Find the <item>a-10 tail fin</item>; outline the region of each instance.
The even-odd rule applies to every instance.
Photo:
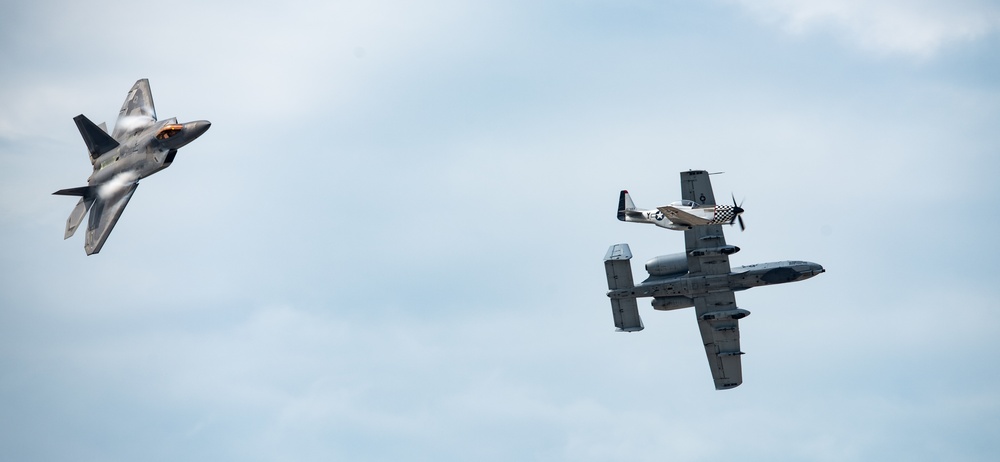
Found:
[[[627,291],[633,289],[634,285],[630,263],[632,256],[628,245],[623,243],[614,245],[610,247],[604,259],[607,278],[615,326],[619,332],[626,332],[641,331],[644,327],[638,312],[636,297],[622,297],[616,296],[615,291]]]

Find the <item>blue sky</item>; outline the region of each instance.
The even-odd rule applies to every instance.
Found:
[[[995,272],[1000,131],[1000,7],[991,2],[898,1],[514,2],[172,2],[168,4],[37,2],[0,6],[0,372],[0,458],[12,460],[719,460],[996,460],[1000,405],[992,313],[999,295]],[[677,200],[679,170],[726,171],[712,178],[717,196],[745,198],[747,232],[727,231],[735,265],[791,259],[821,262],[829,272],[805,282],[739,293],[738,304],[754,314],[741,322],[745,384],[735,390],[715,392],[691,311],[655,312],[642,301],[643,333],[614,334],[601,258],[610,244],[629,242],[638,278],[645,259],[682,250],[682,234],[614,220],[618,190],[629,189],[639,207]],[[138,78],[149,78],[159,117],[213,121],[211,131],[181,151],[170,169],[144,180],[101,254],[86,258],[81,237],[60,239],[73,201],[50,192],[83,184],[89,172],[85,149],[71,120],[77,113],[112,124],[128,89]]]

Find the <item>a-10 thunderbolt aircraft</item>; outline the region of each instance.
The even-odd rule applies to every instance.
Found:
[[[113,132],[109,136],[105,124],[96,125],[83,115],[76,116],[74,120],[86,144],[93,168],[87,186],[56,191],[55,195],[81,196],[79,201],[67,220],[64,239],[71,238],[89,210],[89,217],[85,241],[85,250],[88,256],[100,251],[138,185],[139,180],[170,166],[178,150],[206,132],[212,124],[205,120],[178,124],[176,118],[157,120],[148,80],[140,79],[130,90],[118,116]]]
[[[728,209],[731,215],[722,221],[709,219],[699,222],[693,221],[683,224],[686,252],[655,257],[644,265],[650,277],[638,284],[634,284],[630,262],[632,255],[627,244],[617,244],[610,247],[604,259],[615,326],[618,331],[631,332],[643,330],[643,325],[637,309],[637,298],[652,297],[652,308],[663,311],[694,307],[696,317],[716,388],[720,390],[734,388],[742,383],[741,355],[738,320],[748,316],[751,312],[737,307],[734,292],[754,287],[804,280],[826,271],[820,264],[801,261],[787,261],[756,264],[732,268],[728,256],[740,251],[738,247],[726,244],[721,223],[729,223],[743,210]],[[691,215],[709,217],[702,209],[718,210],[707,171],[687,171],[680,173],[683,205],[694,211]],[[628,218],[630,212],[637,212],[624,190],[620,199],[618,218]]]

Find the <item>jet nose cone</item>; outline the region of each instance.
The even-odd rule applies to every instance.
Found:
[[[204,120],[199,120],[201,121],[196,121],[185,124],[185,130],[190,132],[190,136],[192,140],[200,136],[208,130],[211,126],[211,122]]]
[[[169,149],[178,149],[186,145],[199,137],[206,132],[211,125],[209,121],[203,120],[185,123],[181,125],[172,124],[166,127],[155,137],[163,146]]]

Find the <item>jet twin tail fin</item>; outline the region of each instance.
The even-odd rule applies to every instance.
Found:
[[[106,133],[105,129],[96,125],[82,114],[73,118],[87,146],[91,159],[92,163],[101,155],[110,151],[118,147],[119,143]]]
[[[609,289],[609,297],[614,291],[627,290],[634,288],[630,262],[632,257],[628,244],[617,244],[610,247],[605,257],[605,266]],[[628,332],[641,331],[644,327],[638,312],[636,297],[617,298],[612,296],[611,301],[614,322],[618,332]]]

